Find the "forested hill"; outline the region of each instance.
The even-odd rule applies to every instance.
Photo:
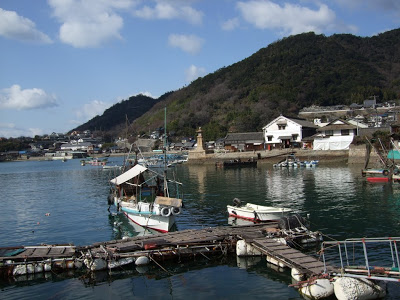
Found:
[[[126,131],[128,125],[134,120],[138,118],[148,111],[158,102],[166,98],[171,92],[169,92],[157,99],[142,95],[131,96],[128,100],[124,100],[105,110],[101,116],[97,116],[85,123],[71,130],[72,131],[76,130],[79,131],[89,130],[93,132],[98,131],[112,135],[121,135],[119,131]]]
[[[222,68],[202,78],[197,79],[188,86],[165,96],[161,99],[144,115],[133,122],[129,131],[134,133],[147,132],[149,124],[155,128],[163,125],[164,107],[167,106],[167,129],[179,135],[194,135],[196,128],[201,126],[207,139],[222,137],[229,131],[260,131],[262,127],[281,113],[290,116],[295,116],[302,107],[313,105],[327,105],[360,103],[372,95],[378,96],[380,102],[400,98],[400,28],[371,37],[359,37],[347,34],[337,34],[328,37],[311,33],[306,33],[288,37],[273,43],[245,59],[230,66]],[[120,116],[118,121],[125,122],[124,118]]]

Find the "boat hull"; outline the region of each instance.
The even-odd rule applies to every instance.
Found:
[[[155,204],[152,206],[148,203],[143,202],[133,203],[123,201],[116,196],[114,199],[114,204],[119,211],[123,212],[126,217],[136,224],[144,228],[148,228],[160,232],[169,232],[175,223],[175,219],[176,215],[180,213],[182,209],[178,209],[178,213],[173,213],[173,207],[165,207]],[[165,214],[161,213],[163,209],[167,209]]]
[[[292,213],[292,210],[287,208],[280,208],[260,206],[255,206],[250,208],[245,206],[240,207],[228,205],[227,208],[229,216],[254,221],[266,222],[267,221],[275,221]]]
[[[367,177],[367,181],[370,182],[389,182],[389,178],[387,177]]]
[[[126,217],[136,224],[141,226],[142,227],[147,228],[161,232],[165,233],[170,231],[172,227],[175,223],[175,216],[173,215],[166,217],[158,215],[149,215],[129,213],[130,212],[123,211]]]

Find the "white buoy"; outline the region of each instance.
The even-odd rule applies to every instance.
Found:
[[[15,267],[14,265],[13,274],[14,276],[23,275],[25,275],[27,273],[26,266],[24,265],[16,265]]]
[[[246,244],[244,240],[238,240],[236,244],[236,252],[237,256],[247,256],[247,249]]]
[[[135,262],[136,267],[137,266],[141,266],[149,264],[149,258],[146,256],[141,256],[137,258]]]
[[[249,244],[248,244],[243,240],[239,240],[236,244],[236,252],[237,256],[260,256],[262,255],[261,252],[254,247]]]
[[[44,264],[42,263],[38,263],[34,265],[35,273],[39,273],[43,272],[44,268]]]
[[[329,279],[317,279],[312,283],[308,283],[301,287],[299,289],[300,294],[301,294],[310,299],[321,299],[326,298],[334,294],[334,289],[333,285],[330,281]]]
[[[93,271],[102,270],[107,268],[107,264],[105,260],[98,258],[97,258],[93,260],[85,259],[84,262],[87,268]]]
[[[277,266],[281,268],[285,268],[286,266],[285,264],[271,256],[267,256],[266,258],[267,262]]]
[[[382,298],[386,296],[386,284],[382,281],[378,281],[378,283],[375,283],[367,279],[363,278],[339,277],[335,277],[333,285],[334,285],[334,291],[336,298],[340,300],[353,299],[363,300],[374,299]]]
[[[292,268],[291,270],[291,274],[292,278],[296,280],[297,281],[303,281],[305,278],[304,274],[300,272],[300,271],[295,268]]]

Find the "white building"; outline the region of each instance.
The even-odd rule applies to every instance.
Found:
[[[357,134],[357,126],[343,120],[338,119],[331,122],[327,125],[318,129],[318,134],[314,135],[313,150],[348,150],[350,145]]]
[[[298,119],[290,118],[281,115],[262,128],[266,144],[268,149],[273,149],[271,148],[278,147],[287,148],[292,146],[299,147],[301,146],[301,142],[303,138],[311,136],[316,133],[318,126],[312,123],[302,119]]]

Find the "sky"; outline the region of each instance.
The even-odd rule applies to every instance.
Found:
[[[54,133],[65,133],[89,120],[111,106],[134,95],[143,94],[156,98],[167,92],[177,90],[186,86],[196,79],[247,58],[262,48],[285,37],[310,31],[328,36],[337,33],[348,33],[364,37],[369,37],[400,27],[400,0],[181,0],[0,0],[0,137],[25,137]]]

